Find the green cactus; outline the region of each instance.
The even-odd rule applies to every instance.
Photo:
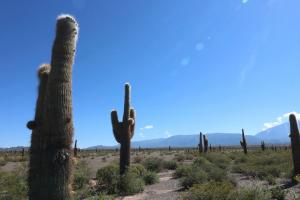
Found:
[[[31,142],[31,153],[29,175],[29,200],[35,200],[39,199],[48,200],[66,200],[70,199],[70,193],[72,161],[71,155],[72,155],[73,126],[72,111],[72,79],[72,67],[75,53],[78,30],[78,25],[74,18],[68,15],[63,15],[58,17],[56,27],[56,35],[52,50],[51,67],[46,68],[42,74],[42,80],[40,77],[40,88],[43,88],[42,93],[40,89],[37,104],[35,120],[26,125],[33,130]]]
[[[294,166],[294,175],[296,175],[300,174],[300,139],[298,126],[296,116],[293,114],[292,113],[289,117],[290,127],[290,134],[291,142],[292,154]]]
[[[208,140],[206,136],[207,135],[203,135],[204,145],[204,152],[207,153],[208,151]]]
[[[121,175],[125,173],[126,169],[130,166],[130,141],[134,134],[136,113],[134,109],[130,107],[130,87],[129,83],[125,83],[125,95],[124,106],[123,121],[119,123],[117,111],[113,110],[111,113],[111,120],[113,129],[113,133],[115,138],[118,143],[120,143],[120,173]]]
[[[203,147],[202,136],[202,132],[200,132],[199,141],[198,147],[200,155],[202,152],[203,154]]]
[[[247,144],[244,132],[244,129],[242,129],[242,141],[240,141],[241,147],[243,148],[244,154],[247,154]]]
[[[265,149],[265,142],[263,140],[261,143],[261,148],[263,152]]]
[[[77,150],[78,152],[77,145],[77,140],[75,140],[74,149],[74,157],[77,157]]]

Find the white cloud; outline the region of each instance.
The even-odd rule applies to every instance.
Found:
[[[202,51],[204,48],[204,44],[201,42],[200,42],[196,44],[195,49],[198,51]]]
[[[294,111],[286,113],[281,116],[277,117],[276,121],[270,122],[268,122],[264,123],[264,128],[261,130],[264,130],[277,126],[286,122],[287,122],[290,114],[294,114],[299,121],[300,119],[300,113],[298,113]]]
[[[153,125],[145,125],[144,127],[140,128],[140,130],[151,129],[155,128],[154,127]]]
[[[249,0],[242,0],[243,5],[244,4],[248,3]]]
[[[189,57],[185,57],[181,59],[180,63],[182,66],[186,66],[189,65],[190,61],[191,58]]]
[[[172,135],[168,130],[164,132],[165,138],[168,138],[172,136]]]

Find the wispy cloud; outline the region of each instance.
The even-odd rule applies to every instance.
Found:
[[[239,85],[240,87],[243,86],[244,83],[246,79],[249,72],[255,67],[257,58],[257,53],[255,50],[253,54],[252,52],[252,55],[250,55],[249,59],[246,65],[245,64],[241,71],[239,77]]]
[[[242,0],[243,5],[244,4],[248,3],[249,0]]]
[[[185,57],[183,58],[182,58],[180,62],[181,66],[185,67],[185,66],[189,65],[191,58],[189,57]]]
[[[153,125],[145,125],[145,126],[140,128],[140,131],[139,136],[143,138],[145,137],[145,131],[151,129],[155,128],[154,127]]]
[[[204,50],[204,46],[205,48],[204,43],[200,42],[198,42],[197,44],[196,42],[195,49],[196,51],[200,51]]]
[[[155,128],[154,127],[153,125],[145,125],[144,127],[140,128],[140,130],[151,129]]]
[[[289,112],[284,114],[281,116],[277,117],[275,121],[271,122],[268,122],[264,123],[264,128],[261,130],[264,130],[277,126],[286,122],[287,122],[290,114],[294,114],[299,121],[300,119],[300,113],[298,113],[294,111],[293,112]]]
[[[172,135],[168,130],[164,132],[165,139],[166,138],[168,138],[172,136]]]

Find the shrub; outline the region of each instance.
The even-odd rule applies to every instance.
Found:
[[[107,166],[102,168],[98,170],[96,174],[96,178],[98,182],[98,186],[99,190],[107,192],[109,194],[113,194],[117,192],[117,188],[119,180],[119,167],[116,165],[109,165]]]
[[[191,165],[180,165],[180,166],[176,168],[176,170],[174,174],[174,178],[180,178],[186,176],[191,173],[192,173],[193,168],[192,167]]]
[[[272,198],[278,200],[284,200],[287,194],[287,193],[284,189],[280,188],[276,187],[278,188],[272,188],[271,190]]]
[[[184,200],[229,200],[227,197],[229,193],[233,190],[234,190],[234,186],[229,182],[216,182],[212,181],[202,184],[196,184],[185,193],[182,198]]]
[[[195,168],[187,174],[187,176],[182,177],[180,180],[181,185],[186,189],[191,187],[195,184],[198,184],[206,182],[208,180],[208,176],[207,173],[202,170],[198,168]]]
[[[143,159],[141,156],[136,156],[133,158],[133,162],[136,163],[142,163]]]
[[[163,164],[164,168],[170,170],[175,170],[177,167],[178,166],[176,161],[172,160],[168,161],[164,161]]]
[[[139,164],[133,164],[135,165],[131,165],[129,169],[129,171],[130,171],[138,176],[143,177],[147,172],[147,171],[143,165]]]
[[[163,166],[163,160],[159,158],[149,157],[151,158],[146,158],[148,159],[144,160],[143,164],[146,169],[150,171],[159,172],[162,170]]]
[[[143,177],[140,177],[135,173],[129,170],[127,170],[127,172],[123,175],[120,177],[120,181],[118,185],[119,194],[122,195],[129,195],[134,194],[140,192],[144,190],[144,182],[142,178]]]
[[[181,162],[185,160],[185,158],[184,154],[176,154],[175,156],[175,160],[178,160],[176,161]]]
[[[73,184],[73,188],[76,190],[81,189],[84,185],[88,183],[90,175],[90,169],[88,167],[86,162],[82,161],[80,162],[79,162],[75,169],[74,174]]]
[[[271,192],[263,188],[258,187],[254,187],[252,188],[243,188],[233,191],[228,195],[227,200],[268,200],[272,199],[272,195]]]
[[[144,175],[143,179],[146,185],[149,185],[159,182],[159,178],[157,174],[154,172],[148,171],[150,172],[148,172]]]

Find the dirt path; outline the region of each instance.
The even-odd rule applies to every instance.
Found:
[[[130,196],[120,197],[117,198],[117,200],[173,200],[177,199],[178,195],[178,191],[180,187],[178,179],[173,179],[171,175],[175,172],[172,170],[168,170],[170,171],[158,173],[159,177],[159,183],[154,184],[149,186],[146,186],[144,191],[141,193]]]

